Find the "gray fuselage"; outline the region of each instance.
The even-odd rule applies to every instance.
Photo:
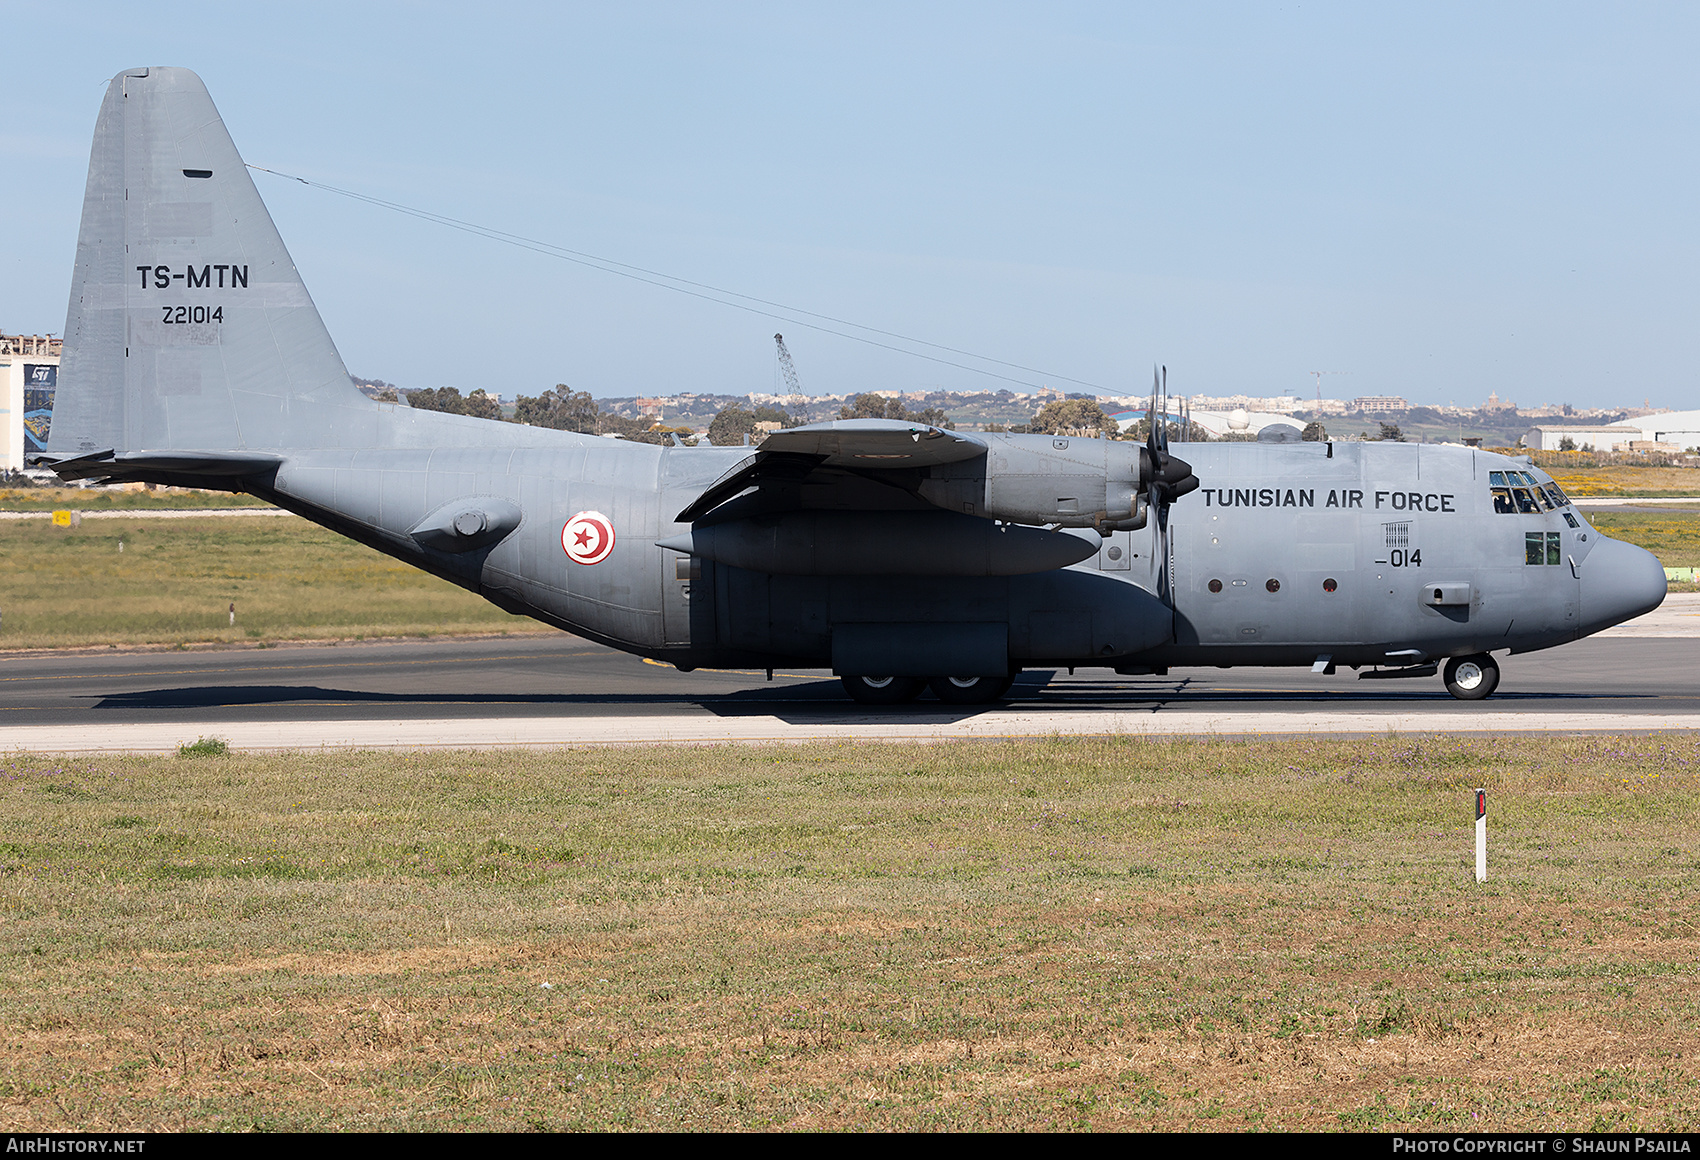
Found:
[[[690,529],[672,517],[753,449],[664,447],[548,432],[373,403],[388,413],[378,421],[442,446],[289,454],[265,497],[484,595],[499,605],[629,651],[682,666],[833,667],[833,633],[850,625],[1004,625],[1012,666],[1307,665],[1326,654],[1337,664],[1388,665],[1504,649],[1526,651],[1565,643],[1659,603],[1664,574],[1649,554],[1598,535],[1573,507],[1538,494],[1530,511],[1498,511],[1490,473],[1533,471],[1524,462],[1471,448],[1393,443],[1185,444],[1201,487],[1173,506],[1169,519],[1172,613],[1160,598],[1158,521],[1134,531],[1069,530],[1099,550],[1069,568],[1014,576],[779,575],[684,557],[656,543]],[[493,506],[503,500],[522,513],[516,527],[495,546],[452,552],[426,547],[411,532],[434,513]],[[819,489],[819,502],[863,519],[876,529],[895,512],[934,510],[913,493],[871,483],[866,489]],[[601,512],[615,531],[612,551],[594,564],[575,564],[562,545],[563,528],[580,512]],[[742,514],[735,499],[708,519]]]

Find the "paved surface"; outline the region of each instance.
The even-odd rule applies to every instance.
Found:
[[[149,508],[84,510],[80,509],[59,509],[78,511],[80,519],[183,519],[209,517],[256,516],[267,517],[288,517],[294,514],[274,507],[255,508],[221,508],[175,509]],[[0,520],[22,520],[49,519],[54,513],[50,511],[0,511]]]
[[[1662,513],[1671,514],[1700,515],[1700,510],[1694,505],[1700,505],[1700,497],[1572,497],[1572,502],[1586,513],[1605,511],[1650,514]]]
[[[897,709],[876,710],[850,703],[836,680],[821,672],[778,672],[770,685],[759,671],[683,673],[565,635],[192,652],[16,654],[0,658],[0,751],[167,751],[203,735],[223,737],[239,748],[544,746],[652,741],[797,740],[812,738],[933,738],[1124,732],[1201,734],[1700,730],[1700,595],[1677,595],[1644,620],[1560,649],[1504,658],[1501,690],[1487,702],[1462,704],[1446,695],[1438,678],[1362,681],[1345,669],[1332,678],[1292,669],[1174,670],[1167,678],[1043,670],[1024,673],[1003,705],[959,709],[926,699]]]

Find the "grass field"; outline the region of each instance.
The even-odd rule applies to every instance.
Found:
[[[1091,739],[962,744],[610,749],[550,753],[219,755],[74,761],[15,754],[0,781],[0,980],[5,1021],[0,1114],[5,1130],[633,1128],[1690,1130],[1700,1115],[1699,745],[1694,738],[1458,739],[1242,742]],[[1491,879],[1472,881],[1473,788],[1490,789]]]
[[[250,495],[211,491],[165,489],[153,491],[106,488],[0,488],[0,511],[40,511],[63,510],[96,511],[121,510],[175,510],[237,507],[243,508],[272,506]]]
[[[73,529],[55,528],[45,519],[0,522],[0,648],[362,637],[444,633],[552,631],[532,620],[507,615],[473,594],[294,517],[225,517],[167,519],[92,519]],[[228,608],[236,603],[237,625],[230,627]]]
[[[1548,465],[1549,473],[1570,496],[1591,497],[1617,496],[1630,497],[1691,496],[1700,494],[1700,469],[1676,467],[1639,467],[1621,466],[1568,468]]]
[[[1691,512],[1658,513],[1584,512],[1587,518],[1602,534],[1641,546],[1654,553],[1665,567],[1700,567],[1700,511]]]

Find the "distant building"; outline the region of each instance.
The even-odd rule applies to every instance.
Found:
[[[1700,409],[1687,411],[1650,413],[1622,420],[1609,426],[1625,433],[1627,440],[1671,444],[1680,449],[1700,446]]]
[[[1524,446],[1529,449],[1556,450],[1567,436],[1578,450],[1682,451],[1700,445],[1700,411],[1650,413],[1609,424],[1593,426],[1567,425],[1536,425],[1523,437]]]
[[[1295,421],[1290,415],[1270,412],[1248,411],[1237,408],[1231,411],[1192,410],[1189,414],[1191,422],[1204,430],[1210,437],[1219,439],[1230,435],[1241,436],[1256,436],[1266,427],[1273,424],[1294,425]]]
[[[1525,435],[1522,441],[1524,448],[1531,450],[1559,450],[1563,441],[1568,437],[1576,450],[1615,451],[1635,436],[1635,432],[1627,432],[1621,427],[1610,425],[1591,426],[1571,425],[1535,425]]]
[[[62,340],[48,336],[0,335],[0,428],[5,436],[0,448],[0,471],[22,470],[26,456],[45,451],[62,350]]]
[[[1364,396],[1356,398],[1352,405],[1355,410],[1371,413],[1386,412],[1400,412],[1410,409],[1410,405],[1405,398],[1397,396]]]

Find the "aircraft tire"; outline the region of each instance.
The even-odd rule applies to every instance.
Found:
[[[849,696],[857,703],[875,705],[892,705],[912,701],[925,687],[925,682],[919,678],[907,677],[884,677],[842,676],[841,681]]]
[[[1012,677],[995,677],[984,676],[959,678],[945,677],[934,677],[927,683],[940,701],[951,704],[985,704],[998,700],[1006,693],[1012,682]]]
[[[1500,671],[1496,661],[1487,653],[1448,659],[1442,672],[1448,693],[1459,700],[1478,700],[1487,698],[1494,692],[1499,681]]]

